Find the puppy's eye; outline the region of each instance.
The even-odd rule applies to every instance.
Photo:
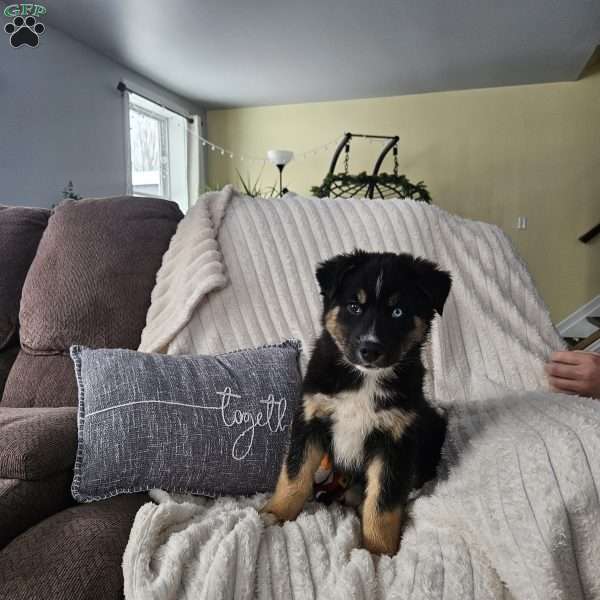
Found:
[[[403,312],[401,308],[399,307],[395,307],[392,312],[392,318],[398,318],[402,316]]]
[[[356,315],[360,315],[361,314],[363,309],[362,308],[360,304],[356,303],[349,303],[347,306],[347,310],[352,314]]]

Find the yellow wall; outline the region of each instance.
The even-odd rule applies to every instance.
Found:
[[[511,87],[360,100],[210,111],[208,115],[208,139],[239,153],[263,156],[268,148],[284,148],[300,152],[347,132],[400,135],[400,171],[414,181],[425,180],[436,204],[459,215],[498,224],[511,236],[527,263],[556,322],[600,292],[600,238],[585,246],[576,238],[600,220],[600,71],[577,82]],[[299,193],[307,193],[312,185],[319,185],[328,168],[333,150],[307,160],[293,162],[286,168],[284,185]],[[256,180],[259,168],[209,151],[209,183],[216,187],[231,182],[239,184],[236,169]],[[376,152],[376,147],[357,141],[352,148],[350,172],[371,169]],[[261,184],[265,188],[277,182],[276,169],[268,164],[263,170]],[[528,229],[523,231],[514,228],[519,215],[528,217]],[[389,159],[382,170],[392,170]]]

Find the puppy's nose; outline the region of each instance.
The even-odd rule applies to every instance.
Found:
[[[362,342],[359,348],[359,353],[363,361],[367,363],[374,363],[383,353],[383,348],[381,344],[374,342],[364,341],[366,342]]]

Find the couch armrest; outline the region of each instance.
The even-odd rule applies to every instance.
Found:
[[[28,481],[41,480],[73,468],[77,448],[77,423],[75,406],[63,408],[0,408],[0,478]]]
[[[70,492],[70,485],[77,444],[77,429],[76,408],[0,408],[0,549],[22,532],[46,518],[73,504]]]
[[[0,479],[0,550],[21,533],[48,517],[74,504],[70,491],[70,485],[72,478],[72,471],[68,470],[52,475],[46,479],[38,481],[26,481],[18,479]]]

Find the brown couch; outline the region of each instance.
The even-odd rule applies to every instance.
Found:
[[[152,198],[125,197],[64,202],[53,211],[0,206],[0,599],[22,599],[114,599],[123,597],[121,558],[137,508],[148,498],[144,495],[124,496],[96,503],[76,505],[69,493],[76,446],[76,385],[68,351],[71,344],[99,347],[138,347],[156,274],[163,255],[182,215],[174,203]]]

